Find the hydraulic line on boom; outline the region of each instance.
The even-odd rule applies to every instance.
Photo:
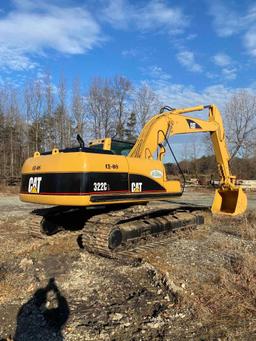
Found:
[[[236,177],[231,174],[229,164],[230,157],[227,148],[223,123],[221,115],[218,109],[215,105],[209,105],[205,106],[198,106],[189,108],[177,109],[173,109],[155,116],[146,124],[139,137],[135,145],[131,151],[129,157],[152,159],[155,152],[162,144],[166,136],[171,136],[179,134],[183,134],[205,132],[209,132],[213,146],[220,176],[220,188],[216,190],[212,208],[212,213],[222,213],[236,215],[243,213],[247,206],[247,198],[243,190],[236,185]],[[208,121],[184,115],[183,114],[197,111],[201,111],[205,109],[209,109],[209,114]],[[159,160],[163,160],[164,150],[158,154]],[[159,134],[160,130],[165,133]]]

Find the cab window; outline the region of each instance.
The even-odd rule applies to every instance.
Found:
[[[134,145],[134,143],[124,141],[112,140],[111,145],[111,150],[114,154],[118,155],[122,155],[127,156]]]

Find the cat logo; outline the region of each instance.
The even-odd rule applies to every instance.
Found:
[[[134,193],[138,192],[142,192],[142,182],[132,182],[131,185],[131,192],[136,192]]]
[[[28,185],[28,192],[31,193],[36,194],[40,193],[40,188],[42,177],[30,177]]]

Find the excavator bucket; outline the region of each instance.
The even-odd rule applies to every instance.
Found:
[[[223,214],[235,216],[244,213],[247,207],[247,197],[242,188],[238,188],[236,189],[218,189],[216,190],[211,210],[213,214]]]

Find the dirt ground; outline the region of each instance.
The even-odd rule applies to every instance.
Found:
[[[181,231],[159,239],[135,250],[136,258],[130,257],[113,260],[90,254],[80,249],[77,243],[78,232],[62,233],[43,239],[33,239],[29,236],[26,222],[29,212],[36,207],[30,204],[21,203],[16,195],[1,194],[0,200],[0,338],[6,339],[10,335],[16,340],[32,341],[41,340],[89,340],[117,340],[256,340],[256,213],[256,194],[250,193],[249,198],[249,209],[245,216],[233,219],[213,217],[207,212],[205,224],[193,230]],[[183,198],[176,200],[175,206],[190,202],[207,206],[211,204],[213,193],[185,192]],[[169,208],[174,204],[166,201],[151,204]]]

